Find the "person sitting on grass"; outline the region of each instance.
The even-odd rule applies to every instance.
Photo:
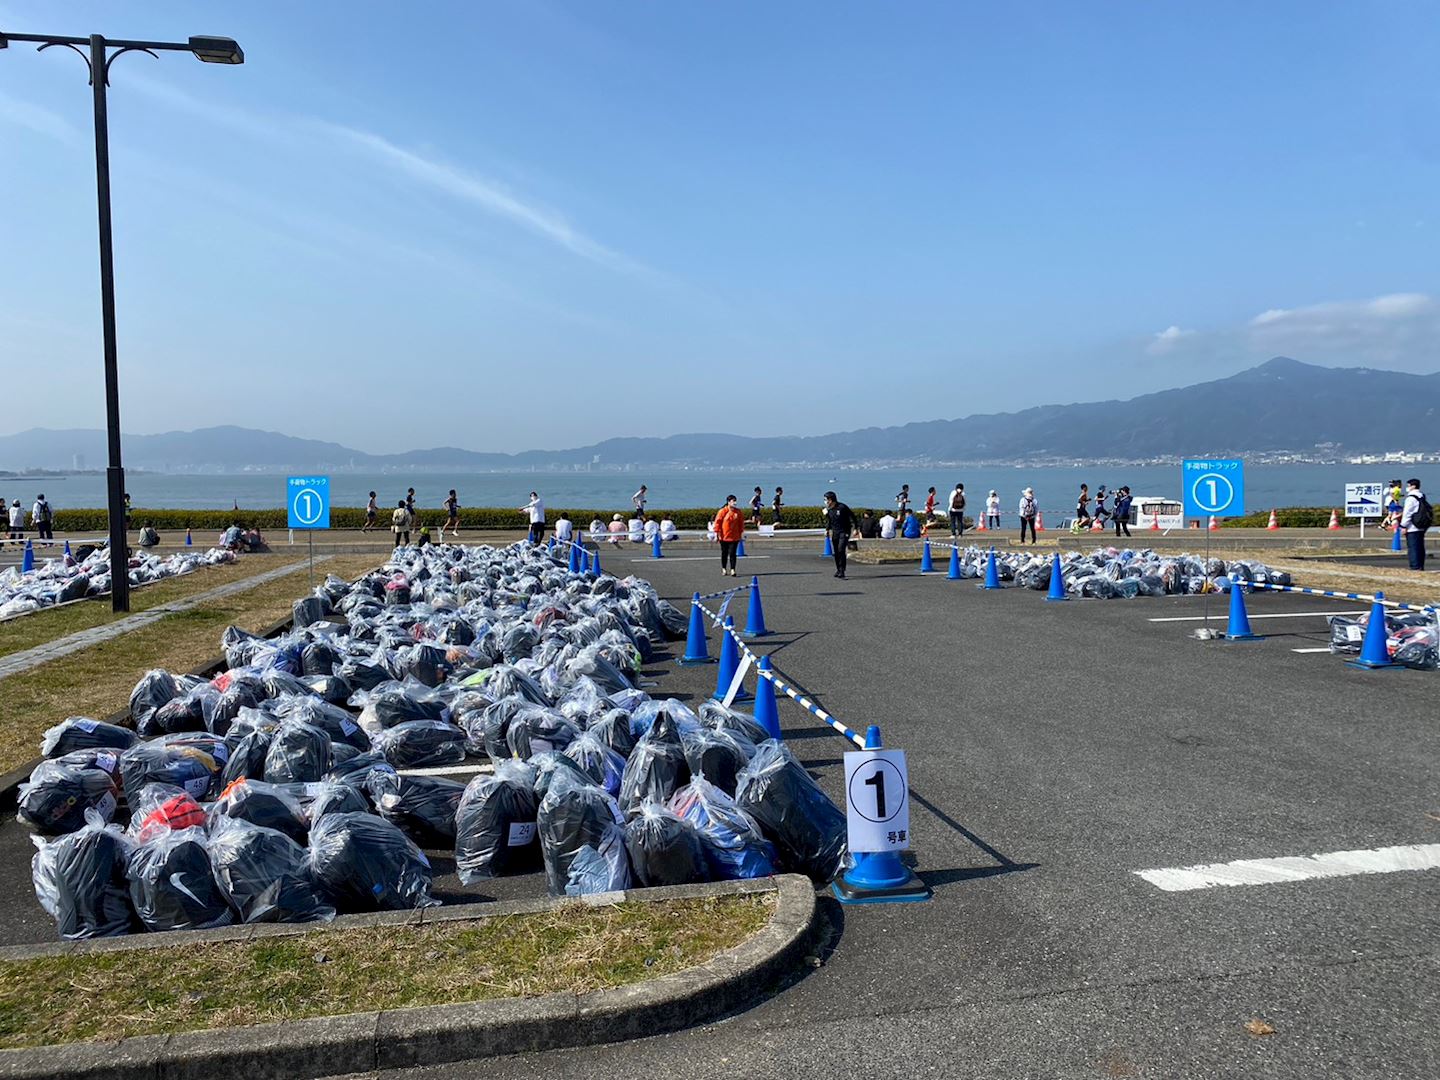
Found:
[[[626,523],[621,513],[615,513],[608,527],[609,537],[610,544],[618,545],[624,540],[627,532]]]
[[[679,539],[678,532],[676,524],[673,520],[667,517],[660,522],[659,531],[662,541],[671,541]]]
[[[422,547],[433,544],[429,525],[423,525],[419,531],[417,541],[417,546]]]
[[[589,531],[592,541],[598,544],[601,540],[605,538],[607,531],[605,523],[598,517],[593,519],[590,524]]]
[[[149,548],[157,546],[160,541],[158,533],[150,522],[146,522],[142,528],[139,535],[138,542],[141,548]]]
[[[573,542],[574,536],[574,526],[566,513],[561,511],[554,525],[554,536],[557,541],[563,543]]]

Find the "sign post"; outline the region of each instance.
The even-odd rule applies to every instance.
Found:
[[[834,880],[833,892],[842,903],[923,901],[930,898],[930,889],[900,861],[898,853],[910,848],[908,776],[904,751],[882,749],[879,727],[872,724],[867,731],[865,750],[846,752],[844,764],[847,807],[847,844],[854,865]]]
[[[293,477],[287,477],[287,492],[286,496],[288,527],[292,530],[300,529],[306,532],[309,544],[310,583],[314,586],[313,545],[313,532],[318,529],[330,529],[330,480],[328,476]]]
[[[1242,459],[1185,459],[1182,463],[1183,512],[1187,516],[1193,514],[1202,520],[1202,529],[1205,517],[1244,516],[1244,465]],[[1204,596],[1204,626],[1208,629],[1208,612],[1210,592],[1207,587]],[[1206,527],[1206,574],[1208,580],[1210,552],[1210,531]]]
[[[1355,517],[1360,519],[1360,538],[1364,540],[1366,520],[1370,518],[1382,518],[1385,495],[1385,485],[1378,483],[1346,483],[1345,488],[1345,514],[1347,518]]]

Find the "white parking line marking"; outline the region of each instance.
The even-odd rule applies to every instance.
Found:
[[[1291,652],[1302,654],[1307,654],[1330,653],[1332,650],[1328,647],[1304,648],[1294,648]]]
[[[713,561],[717,555],[707,555],[709,556],[689,557],[665,556],[659,561]],[[653,558],[645,558],[641,559],[629,559],[633,563],[649,563],[655,561]],[[766,559],[771,557],[768,555],[747,555],[746,559]]]
[[[1265,619],[1316,617],[1322,617],[1340,615],[1353,617],[1365,614],[1365,611],[1308,611],[1304,612],[1248,614],[1250,620]],[[1151,618],[1147,621],[1155,623],[1164,623],[1188,621],[1206,621],[1206,616],[1186,616],[1184,617],[1169,617]],[[1208,617],[1212,620],[1222,620],[1227,617],[1222,613]]]
[[[420,776],[444,776],[456,777],[476,775],[493,771],[493,766],[487,762],[480,764],[467,764],[451,766],[425,767],[410,768],[397,770],[401,775]]]
[[[1185,891],[1222,886],[1255,885],[1367,874],[1425,870],[1440,867],[1440,844],[1421,844],[1314,854],[1309,856],[1243,860],[1187,867],[1134,871],[1138,875],[1163,891]]]

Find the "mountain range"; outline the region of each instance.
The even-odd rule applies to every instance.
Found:
[[[1065,405],[1043,405],[1021,411],[917,422],[816,436],[749,437],[715,433],[619,438],[573,449],[491,453],[446,447],[376,455],[333,443],[232,426],[124,437],[127,468],[196,471],[344,469],[375,471],[401,468],[487,470],[585,465],[598,460],[604,468],[623,465],[704,467],[758,465],[1014,462],[1049,460],[1136,460],[1246,452],[1351,453],[1401,448],[1434,449],[1440,442],[1440,373],[1419,375],[1367,368],[1327,368],[1280,357],[1226,378],[1128,399]],[[0,470],[69,469],[80,455],[91,469],[103,467],[107,456],[104,431],[35,429],[0,437]]]

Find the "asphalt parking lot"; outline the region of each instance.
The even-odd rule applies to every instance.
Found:
[[[570,1077],[899,1076],[1090,1077],[1440,1076],[1440,1040],[1432,1019],[1440,1005],[1440,870],[1414,870],[1166,892],[1139,871],[1440,842],[1435,673],[1353,671],[1328,653],[1325,614],[1358,612],[1364,605],[1291,595],[1255,594],[1248,599],[1259,643],[1196,642],[1204,601],[1198,597],[1054,603],[1020,588],[990,593],[906,566],[855,566],[843,583],[815,552],[753,546],[740,572],[759,576],[771,635],[760,646],[784,672],[851,728],[880,723],[888,744],[909,752],[915,867],[936,892],[929,904],[844,907],[826,899],[816,968],[730,1020],[655,1040],[414,1071],[406,1077]],[[49,940],[54,933],[28,889],[28,838],[12,820],[0,828],[0,941]],[[657,562],[636,552],[606,553],[607,571],[646,577],[677,603],[726,586],[708,549],[679,545]],[[790,745],[838,801],[846,742],[783,698],[780,714]],[[713,691],[716,668],[662,665],[653,692],[693,698]],[[480,895],[534,895],[537,878],[490,882]],[[1223,627],[1225,599],[1211,600],[1212,625]],[[731,608],[742,622],[744,595]]]
[[[730,1020],[656,1040],[486,1062],[487,1077],[776,1076],[1197,1077],[1440,1076],[1440,1038],[1436,1032],[1440,869],[1164,891],[1137,871],[1440,842],[1434,673],[1358,672],[1323,651],[1326,641],[1324,613],[1361,610],[1359,605],[1272,593],[1249,597],[1259,643],[1227,644],[1194,641],[1202,597],[1046,604],[1038,592],[988,592],[906,568],[853,566],[844,582],[813,552],[773,553],[743,561],[741,572],[760,575],[774,662],[853,729],[880,722],[888,744],[908,750],[916,867],[936,891],[929,904],[847,907],[825,903],[829,932],[817,970]],[[675,601],[723,587],[713,558],[683,549],[658,562],[635,555],[607,558],[607,570],[645,575]],[[839,799],[843,741],[783,699],[779,710],[791,745]],[[694,694],[713,690],[714,668],[675,668],[663,682]],[[417,1079],[468,1076],[481,1066],[463,1065],[405,1073]],[[1223,597],[1211,609],[1223,627]]]

